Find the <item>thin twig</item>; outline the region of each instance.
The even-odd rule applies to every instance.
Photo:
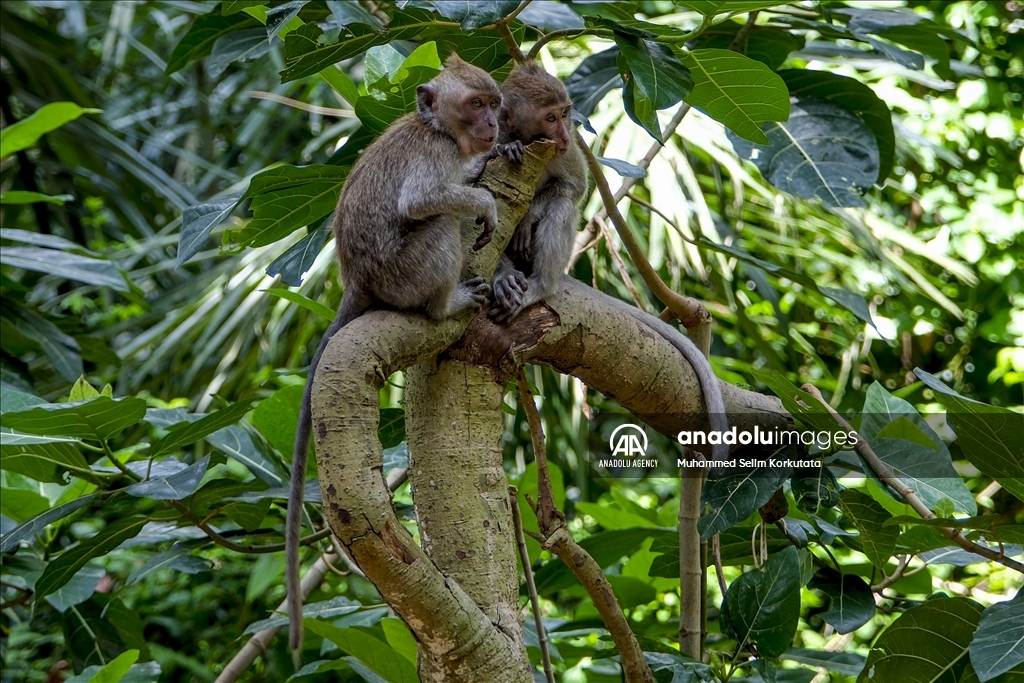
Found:
[[[737,52],[741,52],[740,49],[756,23],[756,21],[759,11],[756,10],[749,13],[747,21],[739,30],[733,40],[730,44],[728,49]]]
[[[907,554],[902,556],[897,567],[891,575],[887,576],[877,584],[871,586],[871,591],[880,593],[886,588],[890,586],[904,576],[904,573],[911,559],[912,554]]]
[[[495,25],[498,32],[507,49],[515,62],[520,63],[524,62],[526,59],[520,47],[512,34],[505,21],[498,21]]]
[[[643,310],[645,307],[634,285],[624,262],[615,245],[610,238],[609,232],[605,224],[604,220],[596,216],[594,219],[600,227],[601,233],[608,245],[610,253],[615,263],[617,269],[627,289],[630,293],[638,309]]]
[[[516,18],[528,5],[530,5],[533,0],[524,0],[514,11],[502,20],[506,24],[510,22]]]
[[[890,467],[876,455],[868,441],[855,431],[852,427],[823,397],[816,387],[810,384],[805,384],[801,388],[816,398],[832,415],[837,422],[857,438],[855,450],[877,476],[906,502],[924,519],[935,519],[936,515],[922,502],[914,491],[895,475]],[[967,539],[959,530],[946,527],[936,527],[938,531],[952,540],[955,544],[968,551],[996,562],[1024,574],[1024,564],[1006,557],[1002,552],[997,552]]]
[[[542,546],[552,552],[562,560],[587,592],[605,624],[619,653],[624,679],[630,683],[654,683],[655,679],[644,657],[643,652],[601,567],[588,552],[573,539],[567,528],[564,515],[555,507],[547,465],[546,451],[540,417],[524,373],[520,371],[517,383],[523,408],[526,414],[533,440],[538,471],[538,497],[536,511]]]
[[[509,487],[509,494],[515,534],[522,563],[538,636],[539,647],[542,657],[543,669],[548,683],[555,683],[555,679],[550,658],[547,634],[543,622],[538,595],[530,561],[529,552],[525,540],[520,509],[518,504],[517,491],[515,487]]]
[[[688,329],[703,327],[710,324],[711,318],[706,308],[696,299],[685,297],[673,291],[661,280],[633,235],[616,205],[617,201],[614,197],[604,176],[603,170],[593,153],[576,131],[575,134],[577,144],[583,153],[590,171],[603,201],[605,211],[615,227],[621,240],[643,280],[661,302],[672,310]]]

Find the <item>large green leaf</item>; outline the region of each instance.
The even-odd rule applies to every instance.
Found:
[[[48,563],[45,569],[35,585],[36,600],[55,591],[70,581],[77,572],[90,560],[105,555],[116,548],[125,541],[136,536],[148,521],[147,517],[133,516],[116,520],[94,536],[61,554],[58,558]]]
[[[982,612],[982,607],[973,601],[961,598],[937,597],[907,611],[897,619],[879,636],[870,652],[864,669],[858,679],[858,683],[931,683],[962,680],[961,676],[968,665],[968,649]]]
[[[299,287],[302,282],[302,275],[309,271],[317,257],[331,235],[331,227],[334,217],[333,211],[318,226],[308,228],[307,235],[294,244],[266,268],[266,273],[271,276],[279,275],[283,283],[292,287]]]
[[[730,585],[726,598],[729,624],[742,643],[750,642],[755,645],[762,656],[774,657],[782,654],[788,649],[798,625],[801,600],[800,595],[801,583],[800,556],[796,548],[791,546],[769,558],[763,567],[747,571]]]
[[[315,619],[308,618],[304,620],[305,628],[337,645],[342,651],[357,658],[379,676],[390,683],[419,683],[415,665],[389,645],[366,632],[353,628],[340,628]]]
[[[830,101],[844,107],[861,118],[874,135],[879,150],[879,167],[877,182],[882,183],[891,171],[895,152],[895,136],[890,109],[874,92],[870,87],[854,79],[827,71],[817,71],[806,69],[788,69],[779,72],[791,95],[800,98],[816,98]]]
[[[240,200],[238,195],[229,197],[217,198],[204,203],[186,208],[182,215],[182,223],[177,252],[177,265],[182,265],[192,258],[203,246],[212,230],[225,221]]]
[[[78,118],[84,114],[102,113],[101,109],[83,108],[71,102],[53,102],[43,106],[23,120],[11,123],[0,131],[0,155],[4,157],[29,147],[37,142],[41,136],[56,129]]]
[[[243,198],[252,197],[253,218],[244,227],[229,232],[230,240],[246,246],[263,246],[288,235],[295,230],[309,225],[331,213],[337,202],[341,187],[349,169],[341,166],[315,164],[303,167],[280,166],[261,173],[253,178]]]
[[[986,405],[961,396],[924,370],[916,368],[914,372],[928,386],[936,392],[936,399],[947,407],[947,418],[961,443],[963,452],[969,461],[987,475],[993,477],[1018,498],[1024,501],[1024,459],[1020,456],[1021,446],[1024,442],[1024,418],[1018,413],[1004,408]]]
[[[440,15],[448,19],[460,22],[460,27],[465,31],[471,31],[492,23],[508,15],[520,5],[520,0],[492,0],[488,2],[480,2],[476,0],[426,0],[426,3],[434,7]]]
[[[830,568],[821,568],[813,576],[807,587],[823,591],[831,602],[829,609],[818,615],[825,621],[834,627],[841,634],[849,633],[859,628],[871,620],[875,613],[874,596],[868,584],[861,577],[850,574],[841,574]]]
[[[865,556],[877,567],[884,568],[894,552],[899,534],[898,527],[884,524],[892,517],[881,505],[869,496],[855,489],[847,489],[840,494],[840,505],[847,521],[858,529]]]
[[[244,13],[226,15],[216,12],[198,16],[176,45],[167,61],[165,73],[171,74],[181,69],[189,63],[205,57],[211,53],[216,42],[221,37],[242,29],[260,26],[259,22]]]
[[[836,652],[806,648],[795,648],[786,651],[780,658],[784,660],[790,660],[816,668],[822,668],[849,676],[857,676],[863,669],[866,658],[861,655],[850,652]]]
[[[323,46],[318,40],[324,32],[314,24],[308,24],[290,33],[285,39],[286,49],[285,67],[280,73],[283,83],[318,73],[327,67],[344,60],[361,54],[373,46],[413,38],[436,20],[434,14],[422,9],[411,7],[395,11],[387,31],[382,33],[364,24],[351,24],[343,28],[337,42]]]
[[[1013,600],[988,607],[982,614],[979,625],[969,648],[971,662],[980,680],[984,682],[992,679],[1011,670],[1024,662],[1024,591],[1019,591]]]
[[[587,56],[564,82],[575,110],[588,117],[593,113],[597,105],[610,91],[623,85],[617,62],[618,46]]]
[[[752,513],[767,503],[790,475],[791,469],[777,466],[737,470],[731,469],[721,477],[709,478],[702,494],[702,505],[710,505],[711,510],[698,521],[701,538],[705,540],[743,521]],[[772,455],[782,455],[777,452]]]
[[[250,410],[257,398],[250,398],[235,403],[228,407],[206,415],[198,420],[185,422],[172,426],[166,435],[152,445],[149,456],[154,458],[178,449],[183,446],[194,443],[223,428],[236,423]]]
[[[66,202],[74,200],[74,195],[66,194],[52,196],[36,192],[22,191],[8,191],[0,195],[0,205],[13,205],[37,203],[48,203],[60,206]]]
[[[765,179],[775,187],[804,199],[818,199],[827,208],[860,207],[865,204],[860,195],[872,187],[879,173],[879,153],[875,136],[859,117],[838,104],[818,99],[807,99],[794,102],[788,122],[766,124],[763,128],[769,139],[769,145],[754,145],[730,132],[730,139],[738,155],[754,162]]]
[[[730,50],[708,48],[695,50],[686,54],[682,59],[693,75],[694,85],[692,91],[685,98],[688,103],[700,109],[744,139],[760,144],[769,144],[769,139],[759,126],[767,122],[786,121],[790,115],[790,98],[786,85],[780,77],[764,64],[751,58]]]
[[[743,36],[737,51],[766,65],[774,71],[779,70],[790,54],[802,48],[805,43],[805,38],[780,28],[763,26],[746,27],[734,22],[723,22],[705,31],[687,45],[693,50],[709,48],[728,49],[736,41],[738,33],[742,30]]]
[[[86,439],[107,440],[145,418],[146,405],[144,400],[134,397],[116,400],[103,396],[91,400],[65,403],[40,405],[24,411],[4,413],[1,419],[3,426],[32,434],[76,437]]]
[[[103,259],[93,258],[63,251],[30,247],[5,247],[0,254],[0,263],[11,266],[103,287],[109,287],[117,291],[128,292],[131,288],[123,272],[113,262]]]
[[[252,424],[275,449],[284,454],[289,455],[293,452],[299,410],[304,392],[304,385],[291,385],[282,388],[260,402],[252,414],[250,419]]]
[[[621,72],[634,80],[638,91],[651,101],[655,109],[664,109],[672,106],[685,99],[694,87],[694,77],[690,71],[668,47],[659,43],[629,34],[617,33],[614,38],[619,49],[617,63]]]

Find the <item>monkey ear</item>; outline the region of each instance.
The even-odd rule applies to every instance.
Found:
[[[436,98],[436,90],[430,83],[418,85],[417,92],[417,96],[418,108],[421,113],[428,114],[432,114],[432,108]]]

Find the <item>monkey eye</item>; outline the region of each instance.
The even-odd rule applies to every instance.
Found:
[[[555,116],[556,115],[550,114],[545,119],[549,122],[554,122],[557,120]]]
[[[483,107],[483,103],[481,99],[477,98],[478,99],[474,99],[471,103],[471,106],[478,109]]]
[[[492,99],[490,105],[492,109],[496,109],[499,108],[500,104],[500,100],[496,99]]]

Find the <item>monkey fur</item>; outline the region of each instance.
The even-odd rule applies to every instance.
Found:
[[[491,287],[480,277],[460,282],[462,254],[459,218],[466,215],[485,225],[475,249],[487,243],[498,221],[495,200],[488,190],[466,186],[464,182],[481,157],[490,153],[497,139],[501,91],[489,73],[467,63],[453,53],[440,74],[417,90],[418,110],[394,122],[362,154],[349,173],[339,199],[333,225],[344,292],[338,314],[323,337],[310,366],[299,414],[292,467],[286,530],[288,609],[290,617],[289,645],[295,657],[301,648],[303,631],[299,568],[299,541],[311,423],[311,391],[316,368],[329,339],[348,323],[373,308],[423,311],[437,321],[468,309],[479,309],[485,304]]]
[[[556,155],[542,174],[531,207],[516,229],[494,277],[493,286],[495,303],[487,315],[497,322],[509,322],[528,306],[551,295],[556,289],[570,258],[579,220],[579,205],[587,190],[586,162],[573,134],[570,99],[564,85],[535,62],[530,61],[516,66],[502,86],[503,102],[500,117],[499,149],[512,160],[521,162],[523,145],[543,139],[556,142]],[[724,433],[728,425],[721,389],[708,360],[690,339],[668,324],[616,299],[610,298],[611,305],[661,336],[676,348],[694,370],[703,394],[711,428]],[[727,460],[728,445],[714,446],[713,459]]]

